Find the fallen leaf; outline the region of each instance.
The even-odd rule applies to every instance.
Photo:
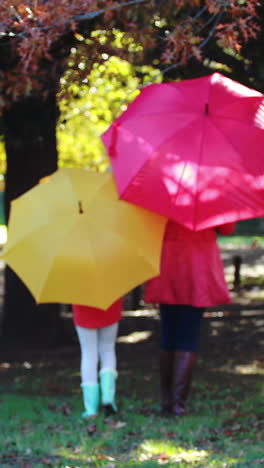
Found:
[[[57,406],[52,403],[48,402],[48,409],[51,411],[57,412],[58,410],[58,406]]]
[[[94,435],[97,431],[97,427],[95,423],[92,423],[84,427],[85,430],[89,436],[90,436]]]
[[[160,454],[156,457],[158,460],[167,460],[169,458],[167,454],[162,453]]]
[[[108,460],[113,461],[114,459],[114,458],[105,454],[99,453],[98,453],[96,458],[99,460]]]
[[[62,425],[58,424],[56,425],[48,425],[46,428],[46,429],[48,432],[57,433],[61,433],[65,432]]]
[[[109,420],[108,425],[114,429],[119,429],[124,427],[128,424],[126,422],[120,421],[110,421]]]
[[[10,368],[11,367],[10,363],[6,362],[2,362],[4,363],[0,363],[0,371],[4,371]]]
[[[51,383],[47,383],[47,384],[46,388],[49,393],[54,393],[56,394],[65,393],[65,388],[64,388],[59,385]]]
[[[61,413],[65,416],[67,416],[71,414],[72,412],[71,406],[67,403],[63,403],[60,408]]]
[[[152,380],[152,376],[150,375],[145,375],[144,378],[145,381],[151,381]]]
[[[41,459],[41,463],[44,465],[52,468],[54,465],[54,461],[53,463],[50,459],[46,458],[42,458],[44,459]]]

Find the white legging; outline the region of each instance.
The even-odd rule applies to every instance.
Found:
[[[76,326],[76,329],[79,340],[81,352],[81,363],[80,367],[82,383],[98,383],[98,364],[100,359],[100,369],[109,368],[116,370],[116,360],[115,345],[118,329],[118,323],[115,323],[109,326],[97,329],[89,329]]]

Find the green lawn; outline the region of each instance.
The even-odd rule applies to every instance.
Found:
[[[82,403],[78,375],[74,369],[61,370],[56,372],[50,371],[33,370],[25,363],[20,370],[2,366],[1,372],[4,377],[0,395],[0,432],[1,436],[0,455],[0,468],[11,467],[30,468],[34,467],[73,468],[82,467],[133,468],[152,468],[161,466],[183,468],[197,467],[248,468],[260,468],[264,466],[261,408],[263,404],[263,392],[261,376],[244,375],[234,378],[223,373],[218,375],[218,382],[209,379],[199,379],[194,386],[194,395],[189,404],[190,415],[180,419],[159,417],[157,396],[145,393],[145,387],[151,388],[151,379],[147,381],[140,370],[129,383],[126,376],[121,373],[118,383],[118,395],[119,415],[107,418],[101,413],[97,418],[85,421],[81,420]]]

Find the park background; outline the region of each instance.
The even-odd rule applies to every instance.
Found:
[[[120,324],[117,348],[119,368],[118,391],[119,412],[117,418],[107,418],[102,414],[94,421],[80,421],[82,405],[79,383],[79,347],[72,322],[70,307],[66,303],[36,310],[35,304],[12,277],[6,296],[4,262],[0,262],[0,307],[1,327],[0,354],[0,432],[1,436],[0,465],[4,468],[60,467],[155,468],[161,465],[184,468],[188,467],[259,468],[263,466],[263,384],[264,222],[263,218],[238,223],[235,235],[219,239],[226,277],[234,300],[232,305],[206,311],[193,390],[189,406],[190,414],[180,421],[172,419],[164,421],[159,415],[159,371],[158,367],[159,317],[157,310],[142,302],[142,286],[126,296],[124,316]],[[264,92],[263,31],[264,7],[259,5],[260,28],[256,37],[251,36],[241,49],[239,38],[231,39],[230,45],[218,43],[216,26],[219,13],[217,3],[224,9],[228,3],[243,7],[246,3],[253,8],[255,2],[208,2],[215,11],[204,19],[203,34],[206,41],[202,56],[194,55],[186,62],[160,73],[165,68],[160,58],[160,43],[150,51],[151,43],[146,40],[142,47],[149,52],[139,61],[135,52],[143,50],[131,40],[128,47],[119,29],[94,27],[93,40],[99,38],[96,52],[89,55],[86,49],[89,45],[86,28],[74,32],[74,43],[67,50],[67,66],[59,79],[60,85],[55,97],[59,110],[56,123],[57,166],[81,167],[103,171],[110,165],[99,137],[112,121],[138,93],[141,86],[147,83],[193,78],[218,71],[246,85]],[[6,233],[4,212],[5,178],[7,173],[6,146],[9,151],[9,166],[13,171],[11,196],[37,181],[39,165],[44,176],[51,165],[47,147],[43,148],[34,141],[41,135],[41,115],[52,115],[54,102],[47,99],[44,106],[35,90],[30,88],[30,73],[21,74],[30,92],[11,103],[11,109],[4,110],[0,122],[0,171],[2,176],[0,188],[0,202],[1,246],[5,241]],[[155,16],[155,25],[161,35],[188,14],[203,15],[204,2],[179,2],[185,7],[175,16],[175,2],[162,2],[168,9],[166,21]],[[0,36],[0,74],[1,104],[6,92],[5,72],[11,72],[8,79],[13,80],[9,40]],[[103,51],[109,32],[119,48],[119,56],[108,50]],[[38,164],[18,149],[20,140],[30,155],[41,154]],[[10,136],[17,145],[14,159],[10,158]],[[232,10],[223,13],[232,33]],[[189,36],[189,44],[196,44],[197,37]],[[0,8],[10,7],[11,2],[3,1]],[[17,118],[18,127],[13,129],[12,124]],[[129,57],[121,52],[130,48]],[[238,260],[240,270],[234,270]]]

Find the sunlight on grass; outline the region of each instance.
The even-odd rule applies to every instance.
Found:
[[[158,460],[160,464],[164,464],[168,462],[168,460],[175,463],[183,462],[190,463],[197,462],[206,459],[209,455],[207,451],[194,449],[187,450],[179,446],[175,446],[172,442],[163,440],[147,440],[142,443],[139,448],[139,460],[141,461],[153,459],[153,458]]]
[[[6,243],[7,239],[7,230],[6,226],[2,225],[0,225],[0,245],[4,245]]]
[[[149,309],[129,310],[125,310],[123,313],[123,317],[146,317],[153,318],[158,317],[159,319],[159,314],[156,308],[154,309]]]
[[[131,334],[124,336],[120,336],[117,338],[117,342],[120,343],[137,343],[141,341],[147,340],[152,334],[152,332],[150,331],[141,331],[139,332],[135,331],[137,332],[132,332]]]
[[[264,368],[260,366],[260,365],[259,361],[254,361],[249,364],[239,365],[235,366],[235,373],[239,374],[248,375],[264,375]]]
[[[228,374],[247,375],[264,375],[264,369],[262,363],[259,361],[255,360],[251,362],[246,364],[234,365],[234,361],[232,359],[228,361],[223,365],[218,368],[218,371],[223,372],[230,373]]]
[[[260,381],[250,381],[250,392],[247,391],[247,381],[243,381],[245,386],[237,385],[226,388],[221,385],[199,398],[200,392],[196,395],[194,415],[178,421],[162,418],[154,412],[146,413],[142,412],[142,401],[147,408],[147,400],[130,398],[125,399],[119,398],[120,412],[117,417],[107,417],[100,411],[97,418],[84,421],[81,418],[82,404],[80,395],[75,397],[62,394],[54,396],[47,393],[46,379],[42,377],[42,395],[32,394],[32,384],[28,395],[24,394],[26,387],[22,387],[11,393],[7,392],[0,395],[0,409],[1,413],[0,430],[1,435],[0,466],[7,466],[25,466],[31,466],[61,468],[71,467],[110,468],[156,468],[163,465],[168,467],[219,468],[245,468],[262,466],[261,409],[262,396],[259,392]],[[237,402],[237,397],[246,394],[244,402]],[[205,387],[204,380],[201,384],[201,390]],[[207,397],[210,398],[210,409]],[[25,373],[29,371],[23,367]]]
[[[263,262],[263,256],[261,257],[259,256],[257,261],[261,263],[259,264],[255,264],[253,265],[249,263],[248,264],[244,258],[242,263],[240,271],[241,277],[242,278],[248,278],[257,279],[264,276],[264,267],[262,263],[260,262]],[[234,273],[234,265],[230,265],[225,267],[225,270],[226,278],[228,282],[232,282],[233,281]]]
[[[218,237],[218,241],[220,246],[228,249],[240,248],[247,247],[252,245],[256,246],[261,247],[264,245],[264,237],[262,236],[249,236],[239,235],[236,235],[232,236],[220,236]]]

